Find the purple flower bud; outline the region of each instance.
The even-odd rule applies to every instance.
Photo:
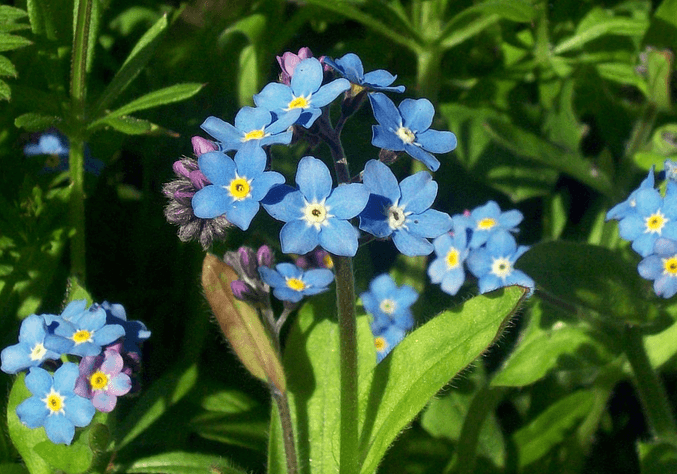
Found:
[[[259,266],[265,266],[272,267],[274,263],[274,256],[271,248],[266,245],[262,245],[257,252],[257,261]]]
[[[238,255],[241,263],[241,267],[246,276],[252,279],[258,278],[257,261],[253,248],[243,246],[238,249]]]
[[[208,152],[219,150],[215,143],[211,141],[198,136],[191,137],[191,141],[195,155],[199,157],[201,155]]]
[[[197,190],[201,189],[206,186],[211,184],[211,183],[200,170],[196,170],[190,172],[188,176],[191,182]]]
[[[235,280],[231,282],[231,289],[235,298],[242,301],[248,301],[252,295],[251,296],[252,291],[251,287],[244,282],[240,280]]]
[[[177,176],[189,177],[190,172],[198,168],[197,167],[193,168],[191,162],[187,160],[177,160],[173,165],[173,170]]]

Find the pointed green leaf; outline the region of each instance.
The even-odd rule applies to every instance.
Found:
[[[33,43],[29,40],[20,36],[8,34],[0,33],[0,52],[6,51],[13,50],[30,45]]]
[[[14,125],[18,128],[22,128],[30,132],[40,132],[54,126],[61,121],[60,117],[44,115],[37,113],[27,113],[17,117],[14,121]]]
[[[96,129],[109,127],[119,132],[129,135],[166,135],[174,137],[178,137],[177,133],[162,127],[149,121],[129,116],[120,116],[122,117],[105,118],[97,122],[96,126],[89,126],[90,131],[95,131]]]
[[[0,5],[0,23],[4,23],[13,22],[19,19],[24,18],[28,16],[27,12],[21,9],[12,6],[6,5]]]
[[[673,52],[677,50],[677,0],[663,0],[657,8],[651,21],[649,29],[642,41],[643,45],[650,45],[655,48],[670,48]]]
[[[77,277],[71,277],[68,281],[68,285],[66,299],[66,304],[76,300],[86,300],[88,306],[91,306],[94,302],[93,298],[87,290],[82,285]]]
[[[136,460],[130,466],[126,467],[125,472],[129,474],[205,474],[209,473],[220,474],[247,474],[246,472],[235,467],[221,456],[183,452],[169,452]]]
[[[668,50],[651,50],[647,52],[647,92],[649,100],[655,104],[659,111],[670,111],[672,108],[671,95],[671,83],[673,72],[674,54]]]
[[[640,460],[641,474],[664,474],[677,472],[677,447],[667,442],[638,442],[638,452]]]
[[[0,76],[4,76],[15,77],[17,76],[17,71],[15,67],[9,59],[5,57],[0,55]]]
[[[376,367],[371,375],[371,383],[362,383],[359,390],[360,412],[365,419],[360,438],[360,453],[363,461],[361,473],[374,473],[381,458],[402,429],[406,427],[431,398],[455,376],[486,350],[494,342],[526,296],[527,289],[519,287],[509,287],[487,295],[481,295],[465,302],[461,307],[442,313],[411,333]]]
[[[0,100],[8,100],[8,102],[11,98],[11,90],[8,84],[0,79]]]

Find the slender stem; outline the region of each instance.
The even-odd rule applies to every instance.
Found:
[[[70,219],[71,225],[75,231],[71,241],[71,275],[75,276],[84,286],[86,277],[86,256],[85,233],[85,208],[84,177],[84,142],[79,140],[70,139],[69,162],[71,189],[69,207]]]
[[[293,428],[287,395],[278,391],[273,387],[271,387],[271,392],[276,403],[280,418],[287,465],[287,474],[298,474],[298,463],[293,432]]]
[[[355,474],[359,472],[357,405],[357,379],[358,369],[355,300],[352,259],[350,257],[332,256],[335,265],[340,347],[339,357],[340,361],[340,387],[341,391],[340,406],[341,413],[340,438],[340,474]]]
[[[658,375],[651,364],[644,346],[641,330],[634,326],[627,326],[624,333],[625,352],[634,374],[635,382],[635,387],[639,396],[649,427],[655,437],[673,443],[677,442],[677,427],[668,400],[667,395]]]

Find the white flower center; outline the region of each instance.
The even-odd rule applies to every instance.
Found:
[[[306,204],[303,210],[303,215],[302,219],[306,221],[308,225],[312,225],[319,230],[321,226],[328,224],[327,219],[334,216],[329,214],[329,208],[325,206],[324,201],[317,203],[315,202]]]
[[[492,263],[491,273],[503,279],[507,277],[512,271],[512,266],[508,258],[504,257],[499,258],[492,258],[493,262]]]

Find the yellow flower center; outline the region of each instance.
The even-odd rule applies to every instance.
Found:
[[[409,128],[401,126],[401,127],[396,130],[396,134],[404,143],[409,144],[413,143],[415,140],[415,134]]]
[[[394,301],[390,299],[383,299],[380,304],[379,307],[381,311],[388,315],[392,315],[395,311],[397,306],[395,301]]]
[[[455,248],[452,247],[448,252],[446,256],[446,261],[448,269],[452,269],[458,267],[459,263],[459,251]]]
[[[42,360],[44,357],[47,351],[43,344],[41,343],[37,343],[32,349],[30,355],[30,359],[34,361]]]
[[[663,274],[667,274],[674,277],[677,277],[677,254],[669,258],[662,259],[663,267],[664,269]]]
[[[57,413],[64,413],[63,407],[64,403],[65,397],[61,396],[58,392],[54,391],[53,386],[50,391],[44,399],[40,399],[45,403],[46,408],[49,410],[49,415]]]
[[[646,218],[645,223],[645,233],[656,233],[660,235],[663,227],[669,220],[659,210],[655,213]]]
[[[246,179],[241,177],[237,177],[230,182],[228,189],[230,193],[234,200],[238,201],[242,200],[246,198],[250,195],[251,188],[249,183]]]
[[[255,139],[262,139],[265,135],[265,133],[263,129],[259,129],[261,130],[254,130],[247,133],[245,135],[242,140],[244,142]]]
[[[296,278],[287,278],[286,281],[287,286],[292,289],[296,291],[301,291],[305,289],[306,287],[305,283],[301,280]]]
[[[379,336],[374,339],[375,347],[377,352],[382,352],[386,350],[388,346],[387,342],[383,337]]]
[[[91,375],[89,379],[92,390],[102,390],[106,388],[108,384],[108,376],[100,370],[95,372]]]
[[[295,97],[288,105],[287,110],[289,110],[297,108],[308,108],[309,104],[308,100],[305,97],[301,96],[299,97]]]
[[[477,224],[477,229],[480,230],[488,230],[490,229],[496,225],[496,223],[495,219],[491,218],[482,218]]]
[[[72,339],[75,343],[76,345],[87,342],[91,342],[93,333],[89,331],[83,329],[77,331],[72,335]]]
[[[323,256],[323,263],[326,269],[333,269],[334,265],[334,263],[330,255],[328,253]]]
[[[510,262],[507,258],[503,257],[502,258],[494,259],[493,260],[491,273],[501,278],[504,278],[510,274],[512,270],[512,266]]]
[[[351,83],[351,86],[350,95],[354,97],[355,96],[356,96],[360,93],[365,90],[365,87],[357,84]]]
[[[406,219],[406,214],[403,208],[393,205],[387,210],[388,216],[388,223],[390,228],[394,230],[399,228],[405,225]]]

